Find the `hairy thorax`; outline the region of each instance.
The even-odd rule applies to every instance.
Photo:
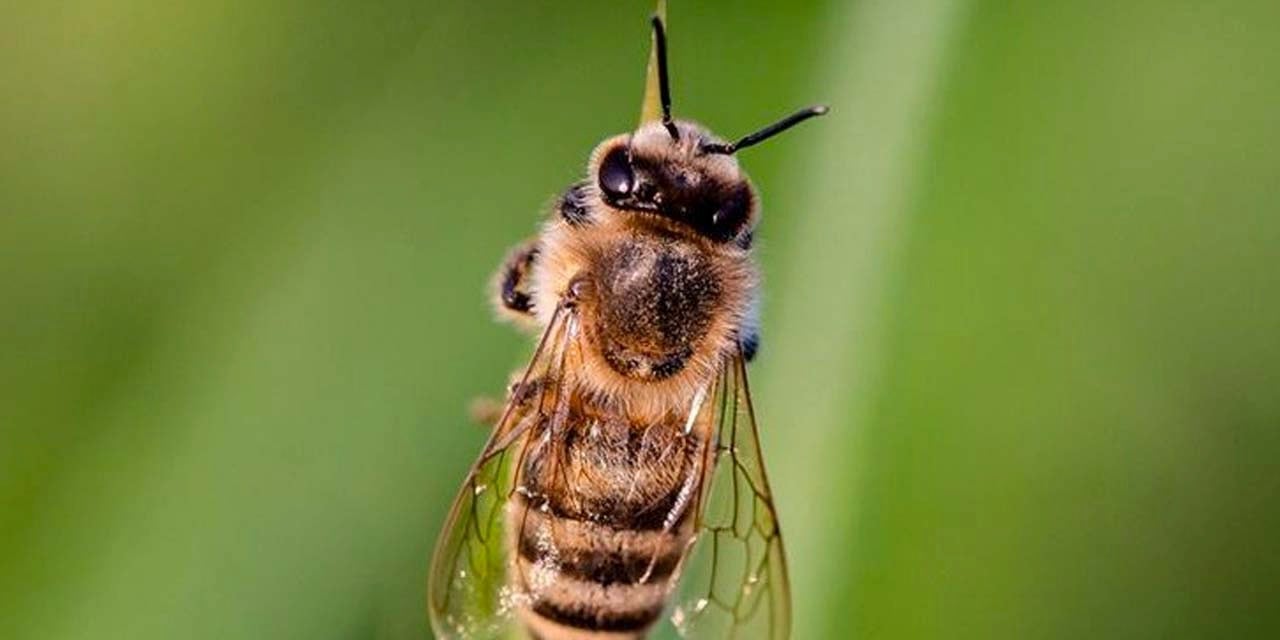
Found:
[[[594,318],[585,325],[587,337],[614,371],[629,378],[652,381],[667,379],[683,370],[704,338],[722,302],[723,286],[711,260],[693,245],[650,236],[611,245],[602,252],[590,276],[594,289],[600,293],[593,306]]]
[[[543,260],[536,274],[538,297],[535,307],[545,323],[571,283],[581,283],[582,296],[574,310],[580,321],[583,352],[576,382],[588,392],[621,402],[630,410],[653,416],[675,410],[688,410],[686,405],[696,392],[710,382],[722,357],[733,352],[739,333],[751,314],[756,275],[745,252],[735,247],[709,244],[672,229],[660,221],[641,219],[583,229],[558,224],[543,235]]]

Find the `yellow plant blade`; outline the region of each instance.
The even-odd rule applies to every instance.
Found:
[[[658,74],[656,44],[651,33],[651,49],[647,67],[644,95],[640,120],[641,125],[648,122],[661,120],[662,114]],[[657,0],[655,13],[666,25],[666,0]]]

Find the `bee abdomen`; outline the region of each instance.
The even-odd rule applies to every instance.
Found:
[[[678,567],[690,533],[688,525],[673,531],[624,529],[601,523],[563,517],[546,510],[530,507],[524,496],[517,496],[514,508],[519,521],[515,566],[521,574],[518,579],[529,587],[532,605],[525,612],[526,621],[533,630],[548,640],[581,637],[609,637],[575,635],[572,631],[618,633],[620,638],[637,637],[661,616],[671,584],[671,578]]]
[[[680,527],[672,531],[618,528],[607,524],[568,518],[531,507],[523,517],[519,532],[517,551],[522,559],[530,564],[543,563],[552,564],[560,575],[608,586],[615,583],[655,582],[668,578],[679,563],[688,527]],[[516,496],[518,510],[527,503],[523,496]]]
[[[521,465],[517,491],[510,498],[508,513],[512,589],[528,596],[520,610],[527,627],[545,640],[639,638],[660,616],[693,532],[697,460],[701,457],[700,445],[675,422],[640,426],[609,412],[571,411],[552,437],[533,447]]]
[[[665,590],[659,589],[657,585],[615,585],[603,587],[589,583],[574,585],[565,582],[564,587],[572,587],[576,597],[556,598],[544,597],[537,600],[530,609],[531,614],[560,626],[584,631],[638,634],[643,632],[661,616],[665,601]]]

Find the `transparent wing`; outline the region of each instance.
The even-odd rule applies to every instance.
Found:
[[[713,446],[704,474],[696,543],[684,561],[671,622],[681,637],[702,640],[725,638],[783,640],[789,637],[791,617],[788,577],[781,535],[763,461],[743,358],[739,355],[725,362],[714,398],[707,409],[714,412],[709,433]]]
[[[459,489],[435,548],[429,576],[428,597],[432,626],[437,638],[475,640],[520,637],[519,626],[514,619],[514,605],[505,587],[508,568],[505,508],[513,492],[515,472],[528,443],[529,431],[563,404],[558,400],[563,380],[565,352],[577,333],[577,317],[562,306],[552,318],[520,382],[513,389],[502,414],[482,452]]]

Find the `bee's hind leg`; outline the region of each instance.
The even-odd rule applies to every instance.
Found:
[[[494,278],[495,306],[500,316],[519,322],[531,320],[534,314],[533,303],[533,294],[530,284],[530,276],[538,254],[538,244],[535,238],[527,240],[516,247],[509,253]]]
[[[480,427],[489,428],[497,427],[502,418],[508,411],[508,406],[514,404],[516,408],[522,410],[526,409],[536,393],[542,388],[543,382],[541,378],[525,380],[522,371],[516,371],[512,375],[505,399],[500,400],[491,396],[479,396],[473,399],[468,408],[468,413],[473,423]]]
[[[480,396],[473,399],[468,408],[468,414],[472,422],[478,427],[491,428],[495,426],[500,419],[505,407],[504,403],[490,396]]]

